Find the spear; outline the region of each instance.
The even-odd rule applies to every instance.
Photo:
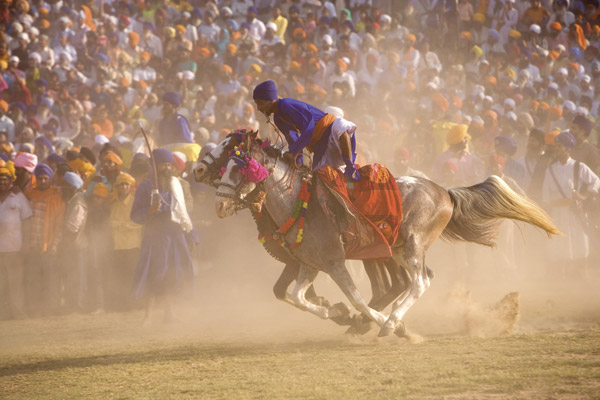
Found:
[[[158,177],[156,164],[150,143],[147,135],[142,125],[141,121],[138,121],[138,125],[143,136],[150,156],[150,161],[152,166],[153,178],[153,182],[152,201],[154,198],[158,198],[159,203],[164,203],[164,201],[160,195],[158,181]]]
[[[153,186],[156,191],[158,191],[158,178],[156,165],[154,157],[150,143],[147,135],[142,125],[141,121],[138,121],[138,125],[143,136],[149,153],[151,165],[152,165],[153,177]]]

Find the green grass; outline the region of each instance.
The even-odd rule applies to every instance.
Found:
[[[512,398],[600,398],[600,327],[597,323],[580,329],[546,333],[534,333],[484,339],[452,336],[429,337],[418,345],[397,338],[375,339],[374,334],[358,339],[348,339],[336,331],[309,329],[282,337],[241,336],[221,336],[188,323],[142,328],[137,325],[140,313],[91,316],[78,315],[23,321],[0,321],[0,399],[182,399],[191,398],[214,399],[337,399]]]

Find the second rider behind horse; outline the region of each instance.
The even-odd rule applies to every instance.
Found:
[[[345,175],[355,180],[359,180],[360,176],[355,166],[356,153],[355,124],[340,117],[325,112],[305,102],[289,98],[278,98],[278,92],[274,81],[268,79],[255,87],[253,97],[258,109],[267,116],[274,115],[273,120],[278,129],[283,133],[288,144],[288,151],[285,156],[294,160],[306,148],[313,153],[313,170],[317,170],[325,164],[343,171]]]

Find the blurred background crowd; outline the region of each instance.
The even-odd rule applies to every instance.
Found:
[[[0,0],[0,273],[2,280],[2,317],[15,318],[69,311],[131,309],[131,279],[139,253],[142,228],[129,219],[135,188],[148,177],[149,159],[138,125],[147,129],[153,146],[172,150],[177,173],[182,180],[194,223],[201,234],[213,204],[205,202],[207,189],[193,182],[189,172],[194,162],[234,129],[260,129],[263,136],[276,137],[263,117],[257,115],[251,96],[254,86],[267,78],[276,81],[280,96],[300,99],[323,109],[332,105],[357,125],[359,163],[381,162],[398,175],[426,176],[447,187],[476,184],[490,174],[502,175],[512,187],[542,203],[567,235],[549,259],[561,271],[566,267],[584,271],[598,245],[597,227],[599,215],[594,194],[599,188],[600,156],[598,148],[600,91],[600,9],[598,0],[334,0],[139,0]],[[501,258],[514,267],[515,253],[524,250],[506,239]]]

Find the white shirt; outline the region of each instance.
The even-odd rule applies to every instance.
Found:
[[[263,22],[256,18],[254,18],[254,19],[250,24],[251,28],[249,32],[249,36],[257,42],[261,40],[264,35],[266,31],[266,28]]]
[[[154,69],[148,66],[145,67],[139,66],[138,67],[134,69],[132,77],[134,81],[138,81],[143,80],[147,82],[149,81],[151,82],[156,80],[156,73]]]
[[[551,168],[562,191],[568,198],[572,198],[573,191],[585,189],[589,192],[598,192],[600,188],[600,180],[586,164],[580,162],[579,173],[579,188],[574,188],[574,173],[576,161],[570,158],[563,165],[558,161],[549,166],[545,176],[542,193],[543,202],[549,203],[556,200],[560,200],[564,198],[554,180],[550,171]]]
[[[16,194],[11,192],[3,202],[0,202],[0,232],[3,232],[0,236],[0,253],[17,252],[21,250],[23,241],[22,234],[23,219],[24,220],[32,216],[32,211],[28,201],[25,196],[21,193]]]

